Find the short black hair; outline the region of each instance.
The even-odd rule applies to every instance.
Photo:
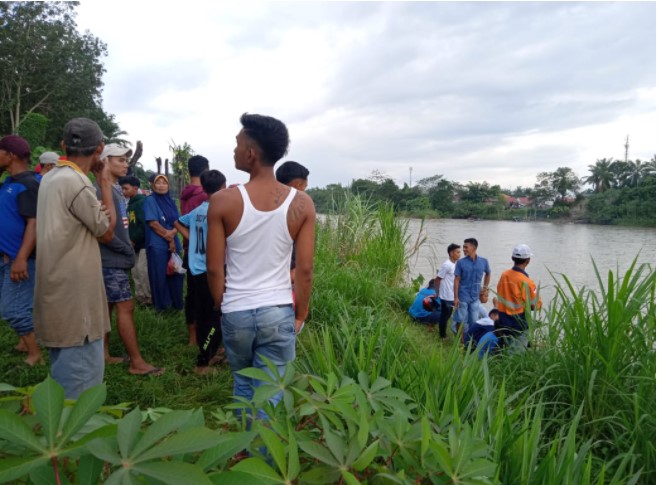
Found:
[[[301,179],[307,181],[309,174],[309,170],[302,165],[294,161],[285,161],[276,171],[276,177],[277,181],[283,184],[287,184],[296,179]]]
[[[512,257],[512,259],[514,263],[519,265],[523,264],[529,260],[531,258],[522,258]]]
[[[474,238],[468,238],[464,240],[464,244],[468,244],[468,243],[472,245],[476,248],[478,248],[478,241]]]
[[[205,171],[209,169],[209,163],[208,159],[200,155],[193,155],[188,161],[188,167],[189,175],[193,177],[197,177],[201,175]]]
[[[289,134],[287,128],[284,123],[277,119],[272,117],[255,114],[244,113],[240,119],[245,134],[259,146],[262,162],[266,165],[272,166],[286,154],[289,146]]]
[[[499,317],[499,310],[495,309],[491,309],[489,313],[488,314],[489,317],[492,317],[494,315],[498,315]]]
[[[457,249],[461,248],[461,246],[457,244],[453,243],[452,243],[447,247],[447,251],[448,255],[452,253],[451,252]]]
[[[136,177],[131,175],[127,175],[129,176],[120,177],[118,181],[119,185],[121,186],[126,185],[130,185],[134,187],[140,188],[141,182],[140,184],[140,180]]]
[[[224,186],[226,182],[226,178],[220,171],[216,170],[206,170],[201,174],[200,178],[202,187],[205,193],[210,195],[220,190],[222,186]]]
[[[149,183],[153,183],[158,174],[156,173],[152,173],[148,178]]]

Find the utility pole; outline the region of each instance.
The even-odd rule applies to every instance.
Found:
[[[409,188],[412,188],[412,171],[413,169],[411,165],[409,168]]]
[[[628,161],[629,143],[629,135],[626,136],[625,149],[625,163],[629,162]]]

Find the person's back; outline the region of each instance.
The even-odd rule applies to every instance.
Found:
[[[242,198],[243,206],[242,216],[236,230],[226,239],[227,251],[226,288],[222,308],[224,312],[237,311],[275,305],[292,304],[291,284],[289,272],[293,241],[287,223],[288,209],[297,192],[295,189],[288,189],[282,203],[278,207],[265,197],[259,197],[260,190],[247,184],[237,188]],[[249,193],[250,188],[253,195],[253,202]]]
[[[204,202],[208,200],[208,196],[201,186],[200,178],[201,174],[209,169],[209,162],[207,158],[199,155],[194,155],[187,161],[190,178],[190,183],[184,187],[180,195],[180,211],[181,215],[187,214]]]
[[[86,298],[80,298],[84,303],[80,305],[63,304],[68,298],[58,299],[71,291],[70,285],[74,277],[76,289],[82,291],[87,295],[105,294],[102,277],[100,277],[101,257],[97,238],[107,230],[107,218],[99,211],[92,211],[93,207],[84,207],[90,196],[96,199],[96,192],[88,177],[69,166],[58,166],[51,171],[47,180],[40,188],[37,209],[37,243],[41,250],[37,259],[37,296],[43,291],[46,278],[49,291],[35,301],[36,324],[40,341],[47,346],[68,346],[79,345],[87,335],[92,340],[102,337],[109,329],[106,304],[90,303]],[[85,331],[69,335],[66,331],[71,320],[81,320],[87,327]],[[103,326],[94,324],[103,319]],[[89,226],[97,228],[93,233]],[[73,293],[76,299],[81,295]]]
[[[244,114],[240,120],[243,127],[238,135],[234,156],[236,168],[250,173],[250,180],[246,185],[218,192],[212,196],[208,216],[208,247],[207,257],[208,279],[215,305],[221,306],[224,343],[234,380],[234,396],[250,401],[259,381],[238,374],[241,369],[255,367],[270,373],[265,358],[275,365],[279,374],[283,374],[286,364],[295,359],[296,332],[300,331],[308,312],[313,266],[315,213],[312,201],[308,195],[285,186],[275,180],[273,166],[287,151],[289,137],[286,126],[276,119],[259,115]],[[293,242],[297,244],[296,306],[293,308],[289,268]],[[274,404],[282,398],[280,393],[269,400]],[[224,274],[224,260],[228,268]]]
[[[49,348],[52,377],[64,387],[66,397],[74,399],[85,389],[102,382],[104,370],[103,349],[103,337],[110,329],[107,303],[102,275],[99,243],[113,240],[116,217],[112,197],[112,182],[107,166],[98,161],[104,146],[102,133],[96,123],[86,118],[75,118],[65,125],[62,146],[68,156],[43,178],[39,192],[37,210],[37,243],[38,251],[34,314],[36,334],[39,341]],[[102,206],[87,175],[93,169],[101,190]]]

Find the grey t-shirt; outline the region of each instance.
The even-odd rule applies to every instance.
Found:
[[[100,249],[103,268],[131,269],[135,263],[135,253],[129,235],[129,222],[127,210],[127,204],[124,199],[119,185],[113,185],[112,194],[116,213],[117,221],[114,230],[114,236],[111,242],[107,243],[100,243]],[[99,186],[95,185],[97,196],[100,201],[101,195]]]

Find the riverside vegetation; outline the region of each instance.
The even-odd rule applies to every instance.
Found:
[[[373,209],[356,196],[343,203],[337,213],[318,224],[315,280],[311,318],[298,343],[298,359],[279,380],[253,369],[244,372],[269,382],[257,390],[253,403],[231,403],[231,380],[226,368],[214,376],[197,377],[191,372],[195,350],[182,345],[185,330],[181,314],[161,316],[142,308],[137,315],[139,338],[145,357],[168,368],[164,376],[144,378],[128,376],[126,367],[110,366],[106,373],[107,384],[88,391],[73,405],[64,401],[62,389],[46,375],[47,368],[23,369],[19,355],[4,358],[0,365],[3,384],[0,399],[0,483],[158,483],[179,484],[341,483],[532,484],[655,483],[655,272],[651,266],[633,264],[625,274],[599,273],[598,289],[574,288],[564,276],[558,282],[557,294],[548,308],[532,317],[533,346],[526,354],[493,356],[480,361],[450,340],[444,344],[404,315],[414,293],[403,286],[409,249],[422,241],[408,241],[406,226],[387,205]],[[268,409],[271,419],[246,428],[236,411],[261,407]],[[267,408],[266,399],[281,389],[285,397],[276,409]],[[15,339],[3,324],[0,340],[4,349],[12,348]],[[247,448],[249,457],[238,462],[233,456]]]

